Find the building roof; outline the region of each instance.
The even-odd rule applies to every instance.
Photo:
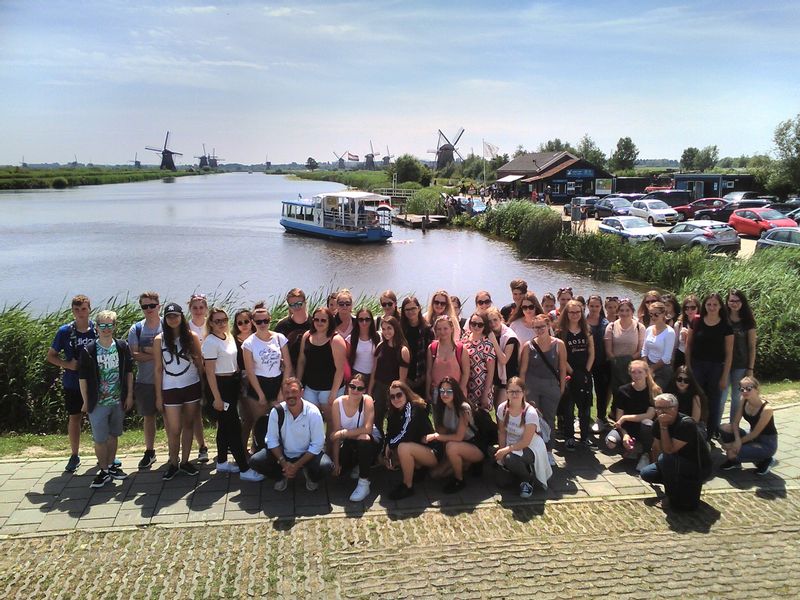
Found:
[[[514,175],[533,176],[559,162],[565,159],[573,159],[578,158],[573,155],[565,151],[549,152],[527,153],[515,158],[501,167],[497,171],[498,177],[509,175]]]

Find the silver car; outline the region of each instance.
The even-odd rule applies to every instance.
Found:
[[[652,226],[646,221],[638,217],[624,216],[617,217],[608,217],[603,219],[598,227],[599,232],[615,235],[632,244],[649,241],[655,238],[660,231]]]
[[[762,250],[766,248],[779,247],[787,247],[796,248],[800,247],[800,227],[778,227],[764,232],[756,244],[756,250]]]
[[[735,229],[724,223],[710,220],[698,220],[683,222],[672,227],[665,232],[660,233],[654,238],[655,243],[665,249],[678,249],[684,247],[703,247],[712,253],[719,252],[737,253],[742,245]]]
[[[675,224],[678,220],[678,213],[663,201],[659,200],[638,200],[633,202],[629,210],[628,214],[632,216],[640,217],[647,220],[651,225],[660,224]]]

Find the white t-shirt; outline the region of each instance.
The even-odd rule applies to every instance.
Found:
[[[204,341],[202,345],[202,352],[203,358],[207,360],[216,359],[215,368],[215,374],[230,374],[238,371],[237,356],[237,348],[232,334],[227,333],[225,341],[213,334],[209,335]]]
[[[375,344],[370,340],[363,340],[359,339],[356,349],[354,364],[352,366],[355,371],[365,374],[369,374],[372,372]],[[348,336],[347,341],[351,343],[351,336]]]
[[[525,323],[524,318],[521,318],[514,321],[508,326],[516,335],[520,342],[519,344],[520,352],[526,342],[528,342],[535,337],[535,330],[528,327]]]
[[[253,357],[254,369],[256,376],[273,378],[280,375],[282,371],[281,366],[281,350],[288,342],[287,337],[280,333],[273,332],[269,340],[267,341],[262,340],[255,334],[250,335],[242,344],[242,349],[250,351]]]
[[[204,340],[205,336],[205,324],[201,325],[195,325],[193,321],[189,319],[188,323],[190,330],[197,334],[199,338],[201,345]]]
[[[509,415],[508,423],[506,427],[506,445],[511,446],[518,443],[523,438],[525,426],[521,425],[522,415],[516,417]],[[534,424],[538,430],[540,425],[538,414],[534,407],[526,403],[525,413],[525,425]],[[503,402],[497,409],[497,421],[500,422],[505,418],[505,414],[507,403]],[[534,435],[528,447],[533,451],[534,447],[534,443],[537,435]]]
[[[654,364],[660,360],[666,364],[670,364],[675,344],[675,340],[676,336],[675,331],[672,327],[667,326],[660,334],[656,334],[655,326],[649,326],[646,331],[645,341],[642,348],[641,356],[647,359]]]

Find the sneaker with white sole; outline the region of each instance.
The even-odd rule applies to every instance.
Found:
[[[522,482],[520,485],[520,498],[527,499],[531,497],[533,493],[533,488],[530,483],[526,482]]]
[[[258,472],[253,469],[249,469],[243,472],[240,472],[240,480],[254,482],[259,482],[264,479],[264,475]]]
[[[306,484],[305,486],[308,491],[315,491],[319,488],[319,484],[318,482],[314,482],[309,479],[307,475],[306,478]]]
[[[73,453],[70,457],[64,471],[72,473],[76,471],[80,467],[81,461],[79,455]]]
[[[208,448],[205,445],[199,448],[197,460],[200,463],[205,463],[209,462]]]
[[[349,499],[352,502],[361,502],[369,495],[370,491],[370,481],[367,479],[359,478],[356,488],[350,496]]]
[[[760,476],[767,475],[776,463],[775,457],[771,457],[756,464],[756,468],[755,473]]]
[[[216,467],[217,472],[228,473],[239,473],[239,467],[234,463],[225,461],[227,462],[217,462]]]
[[[115,480],[125,480],[128,476],[128,474],[124,472],[121,468],[112,464],[107,471],[110,477]]]
[[[547,457],[548,455],[548,462],[551,467],[555,467],[556,466],[556,462],[555,458],[551,452],[548,452]]]
[[[644,452],[640,457],[637,463],[636,468],[637,472],[641,472],[645,468],[650,465],[650,461],[649,456]]]
[[[277,481],[276,481],[273,487],[274,490],[278,492],[283,492],[287,489],[288,485],[288,480],[287,478],[283,478]]]
[[[104,470],[100,470],[90,484],[90,488],[101,488],[107,483],[111,480],[111,478],[108,472]]]
[[[138,470],[144,470],[149,468],[156,462],[156,457],[155,450],[151,449],[144,452],[143,458],[139,461],[138,466]]]

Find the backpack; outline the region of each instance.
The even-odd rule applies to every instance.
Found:
[[[461,364],[461,360],[463,348],[463,342],[459,341],[455,343],[455,354],[460,367]],[[438,340],[433,340],[430,345],[430,348],[432,359],[435,360],[438,352],[438,347],[439,343]]]
[[[683,416],[682,423],[692,423],[696,434],[699,481],[704,482],[711,478],[713,466],[710,446],[705,436],[694,420],[689,416]]]

